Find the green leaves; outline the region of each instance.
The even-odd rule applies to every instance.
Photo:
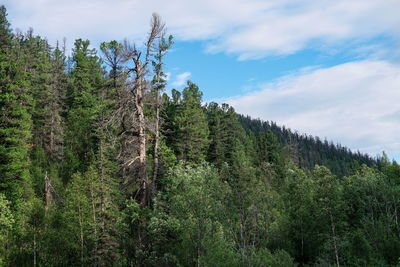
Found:
[[[170,249],[170,253],[177,256],[180,263],[186,266],[196,262],[201,266],[228,266],[236,261],[236,256],[233,249],[232,237],[224,226],[227,214],[226,203],[228,194],[230,189],[228,185],[220,180],[215,169],[207,165],[192,167],[182,164],[180,164],[172,169],[168,177],[168,185],[164,192],[159,195],[155,208],[155,218],[151,220],[153,228],[155,225],[167,227],[164,233],[173,232],[176,236],[176,241]],[[170,223],[161,224],[159,223],[166,220]],[[167,229],[174,224],[174,229]]]

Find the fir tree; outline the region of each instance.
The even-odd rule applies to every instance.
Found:
[[[0,8],[0,31],[2,34],[0,38],[0,126],[0,188],[5,194],[8,200],[12,202],[14,208],[19,210],[23,195],[30,187],[30,181],[28,153],[31,146],[31,135],[32,123],[30,111],[33,103],[31,95],[31,85],[26,71],[27,65],[27,54],[23,52],[24,40],[23,35],[16,38],[12,36],[6,16],[6,9],[2,5]]]
[[[201,105],[202,95],[197,85],[189,81],[188,80],[187,87],[183,89],[182,98],[173,123],[176,130],[175,137],[174,135],[175,141],[172,145],[179,159],[195,163],[198,163],[205,159],[207,147],[209,143],[208,139],[209,131],[205,113]]]
[[[97,139],[95,135],[95,122],[101,108],[99,100],[99,94],[103,86],[103,72],[100,59],[96,54],[96,49],[89,49],[90,42],[79,39],[75,42],[72,58],[73,65],[67,97],[68,108],[66,121],[65,172],[65,178],[68,179],[75,171],[85,171],[92,160],[97,148]]]

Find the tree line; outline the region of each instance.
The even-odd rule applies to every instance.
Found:
[[[144,45],[113,41],[101,43],[99,52],[91,47],[88,40],[76,39],[70,56],[66,56],[64,43],[51,46],[44,38],[34,35],[32,29],[25,33],[12,31],[5,7],[0,6],[0,266],[275,266],[398,266],[400,254],[399,210],[400,206],[400,166],[384,157],[377,160],[319,140],[297,134],[283,128],[239,115],[228,104],[202,103],[202,91],[190,80],[182,91],[173,89],[170,95],[165,93],[167,82],[164,57],[173,44],[173,38],[167,35],[164,24],[157,14],[153,14]]]
[[[335,174],[339,176],[349,176],[363,164],[381,169],[385,160],[381,156],[371,157],[370,155],[361,153],[360,151],[354,152],[340,144],[335,144],[325,138],[323,141],[317,136],[313,136],[299,133],[283,126],[278,126],[275,122],[263,121],[259,119],[253,119],[248,116],[239,115],[239,120],[243,126],[250,135],[257,135],[261,132],[266,132],[271,131],[277,138],[279,143],[284,147],[286,152],[291,159],[302,168],[312,169],[316,164],[326,166]]]

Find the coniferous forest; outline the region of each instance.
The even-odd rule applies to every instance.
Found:
[[[329,141],[298,133],[270,122],[252,119],[238,114],[228,104],[202,103],[202,91],[194,82],[188,81],[184,89],[166,94],[165,56],[173,45],[173,38],[166,33],[164,24],[158,15],[153,15],[144,45],[116,41],[102,42],[99,51],[92,49],[88,40],[76,39],[71,53],[66,54],[65,43],[49,44],[44,37],[36,36],[31,29],[26,33],[13,31],[8,21],[6,7],[0,6],[0,266],[261,266],[400,266],[400,166],[386,157],[373,158]]]

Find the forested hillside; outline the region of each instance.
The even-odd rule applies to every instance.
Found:
[[[300,134],[298,132],[294,132],[287,128],[278,126],[275,122],[265,122],[258,119],[253,119],[248,116],[239,115],[239,120],[249,135],[259,135],[259,133],[271,131],[278,139],[279,142],[283,147],[290,159],[302,168],[312,169],[316,164],[326,166],[335,174],[339,176],[344,176],[352,174],[356,170],[363,164],[371,167],[374,166],[380,168],[382,164],[382,158],[373,158],[367,154],[363,154],[359,152],[355,153],[339,144],[335,144],[326,140],[322,141],[319,137],[314,137],[310,135]]]
[[[400,250],[400,166],[383,156],[378,162],[369,157],[315,138],[303,136],[272,124],[239,116],[230,105],[213,103],[202,105],[202,93],[197,85],[189,80],[182,91],[175,90],[169,95],[164,92],[167,85],[164,57],[174,43],[159,16],[153,15],[144,45],[113,41],[101,43],[100,52],[91,47],[88,40],[76,39],[71,55],[66,56],[64,43],[50,44],[31,30],[24,34],[11,30],[5,7],[0,6],[0,266],[283,266],[399,266]]]

